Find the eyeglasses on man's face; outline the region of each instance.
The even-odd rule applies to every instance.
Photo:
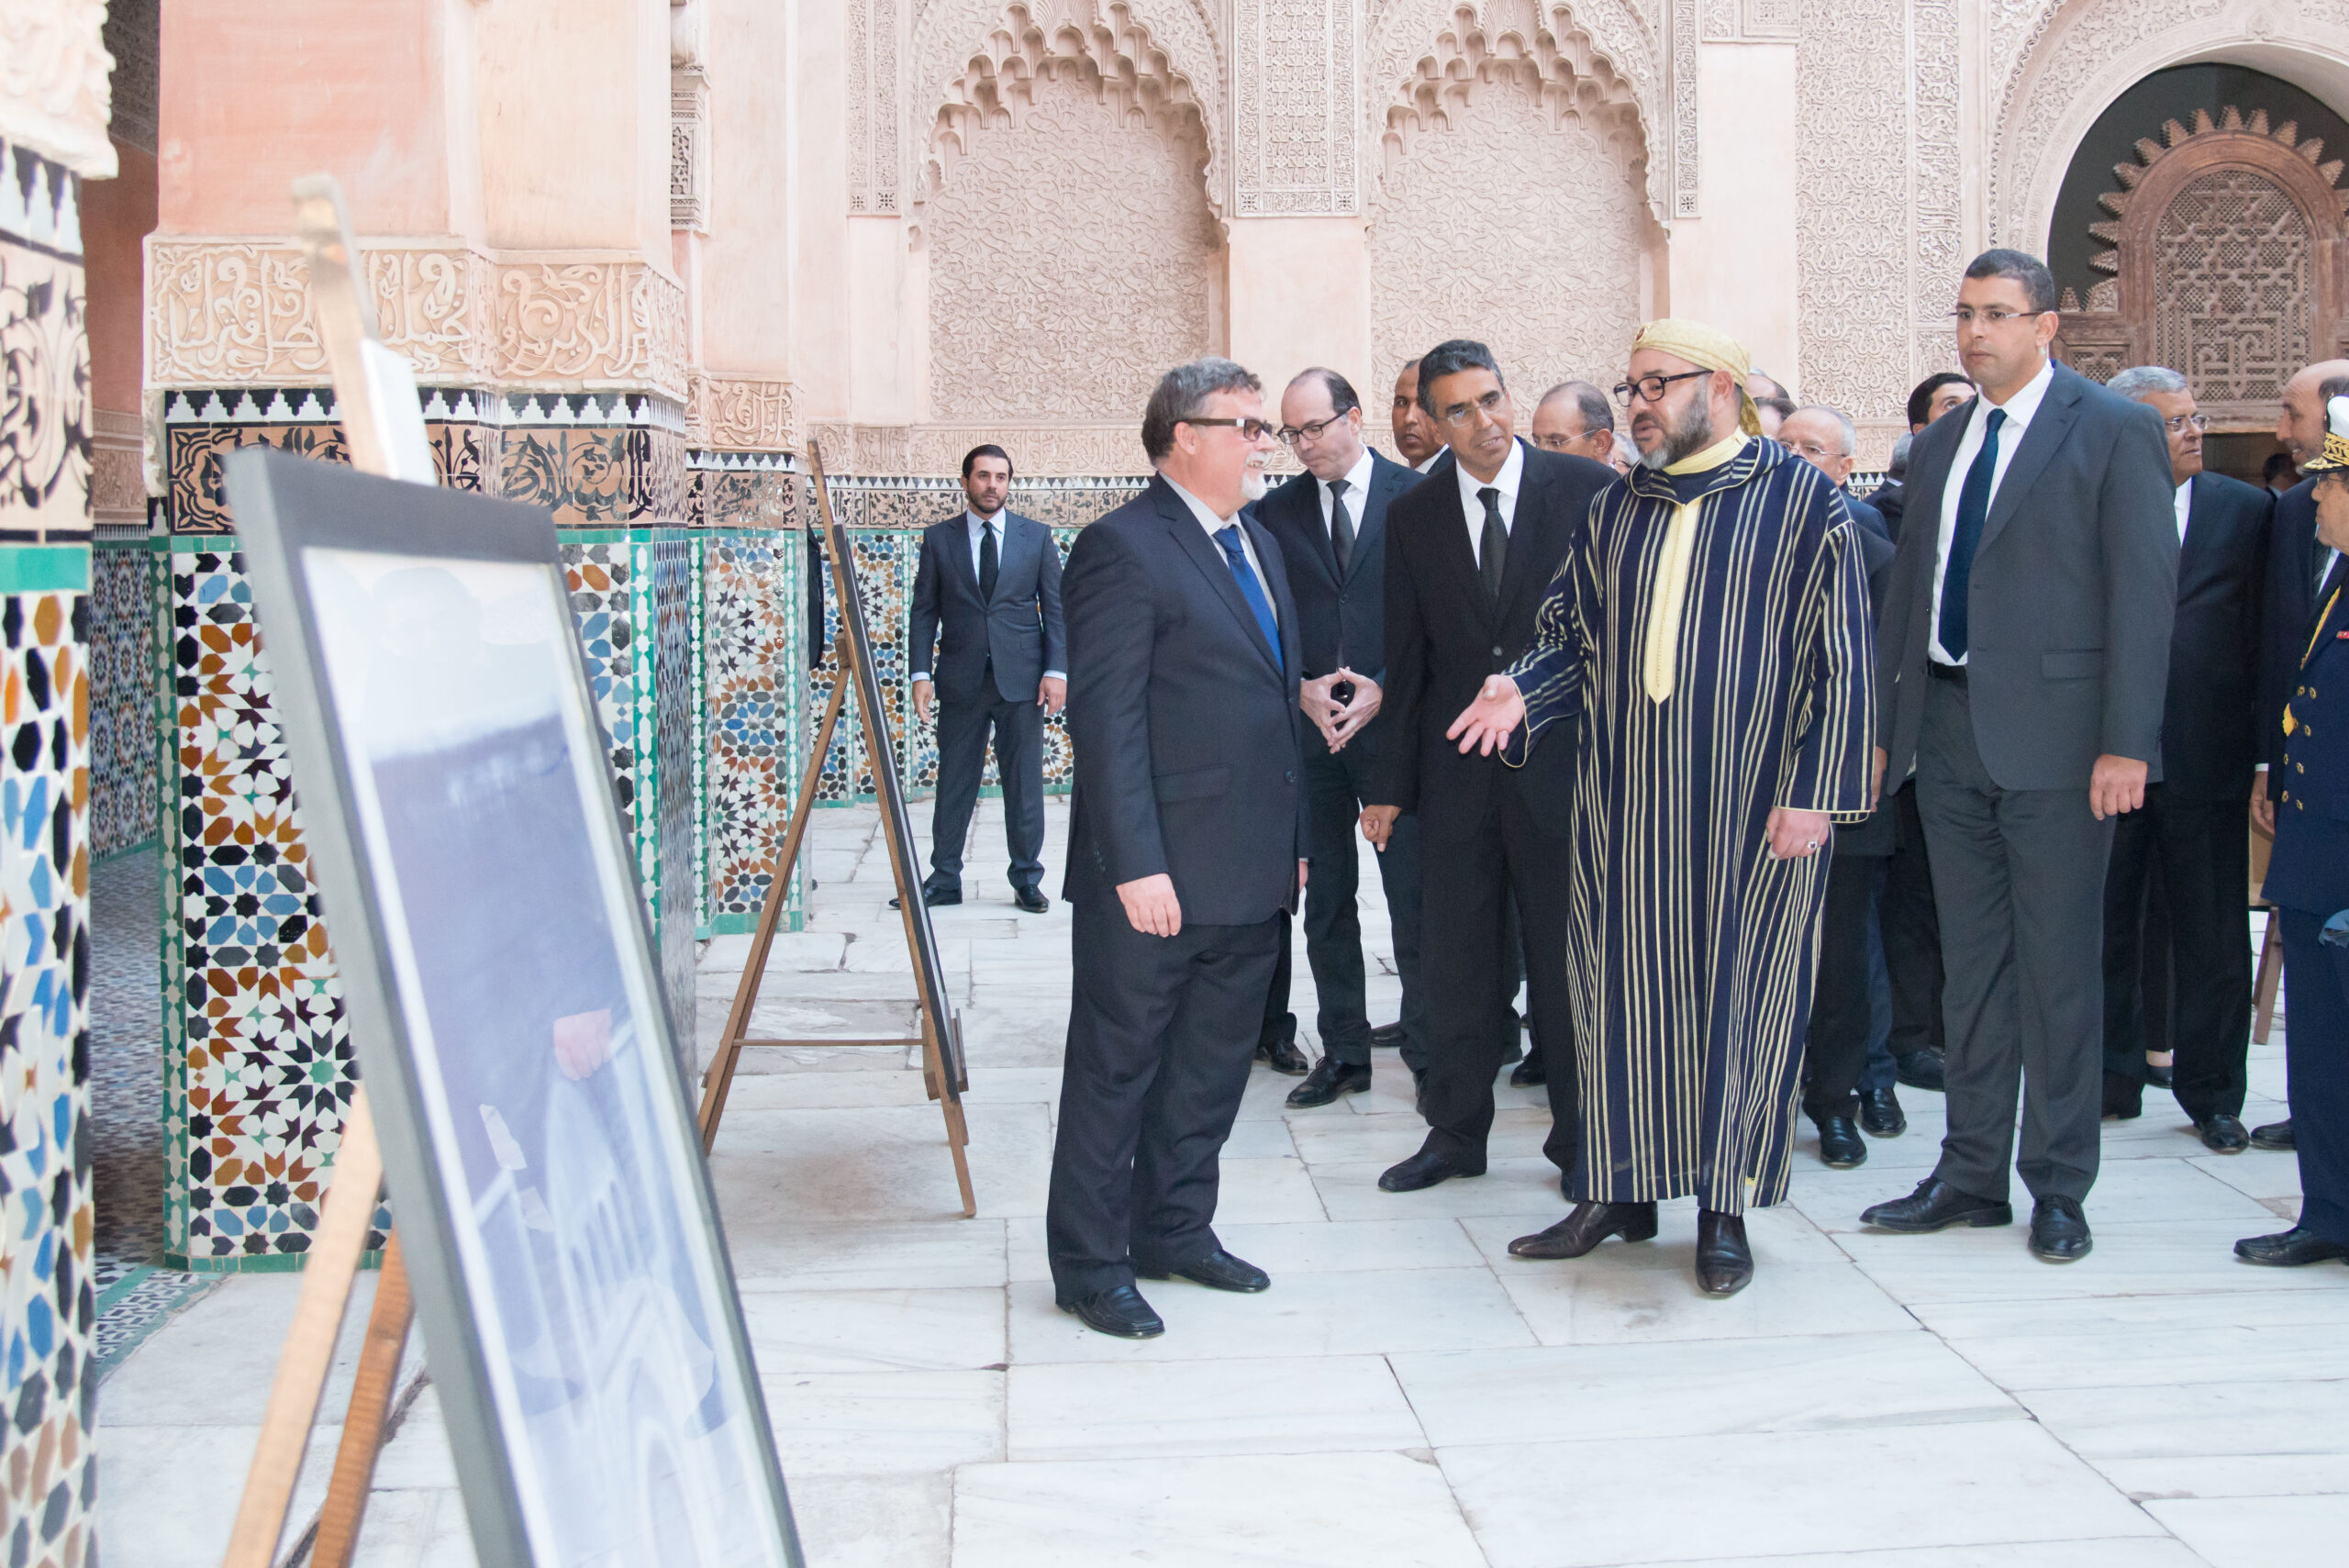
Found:
[[[1439,417],[1442,422],[1454,429],[1466,429],[1479,413],[1487,420],[1496,418],[1503,406],[1507,394],[1503,389],[1494,388],[1471,402],[1457,404],[1442,410]]]
[[[1996,329],[2018,319],[2034,319],[2040,315],[2052,313],[2030,311],[2017,311],[1990,307],[1977,311],[1971,306],[1960,306],[1950,312],[1950,317],[1956,327],[1963,328],[1979,323]]]
[[[1326,418],[1293,427],[1283,427],[1275,433],[1284,446],[1293,447],[1302,439],[1318,441],[1330,428],[1344,422],[1345,415],[1333,415]]]
[[[1816,462],[1838,461],[1851,454],[1830,449],[1816,440],[1789,440],[1781,436],[1778,443],[1787,450]]]
[[[2172,434],[2180,434],[2189,428],[2199,432],[2207,429],[2208,417],[2199,412],[2170,417],[2165,420],[2165,428]]]
[[[1699,370],[1668,375],[1653,374],[1617,384],[1611,392],[1619,406],[1629,407],[1635,399],[1653,405],[1661,403],[1668,387],[1674,383],[1713,374],[1711,370]]]
[[[1190,417],[1177,422],[1198,427],[1227,427],[1238,429],[1248,441],[1254,442],[1275,434],[1276,428],[1269,422],[1259,417]]]

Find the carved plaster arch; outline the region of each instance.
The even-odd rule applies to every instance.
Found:
[[[1429,111],[1419,106],[1431,68],[1440,76],[1464,68],[1471,77],[1493,61],[1525,61],[1544,75],[1544,91],[1573,101],[1576,112],[1607,114],[1611,142],[1627,124],[1644,167],[1644,185],[1650,215],[1664,228],[1670,227],[1669,158],[1658,154],[1664,144],[1655,134],[1661,41],[1647,17],[1628,0],[1577,0],[1572,6],[1553,0],[1392,0],[1375,13],[1364,57],[1366,73],[1364,140],[1389,146],[1410,130],[1397,124],[1397,111],[1415,123]]]
[[[974,115],[996,113],[1005,83],[1030,73],[1046,58],[1087,59],[1106,81],[1123,84],[1145,113],[1163,113],[1168,106],[1189,105],[1203,150],[1201,175],[1210,209],[1219,222],[1226,217],[1222,49],[1208,0],[912,0],[909,100],[923,116],[915,139],[923,151],[913,199],[917,239],[923,207],[954,154],[966,143]]]
[[[2311,77],[2328,83],[2349,83],[2349,0],[2191,0],[2176,6],[2143,0],[2058,0],[2043,6],[2027,32],[2015,24],[2015,61],[2004,77],[1992,125],[1987,213],[1989,241],[2043,251],[2062,183],[2078,148],[2101,114],[2128,88],[2152,72],[2176,65],[2219,60],[2251,65],[2317,91]],[[2340,91],[2319,93],[2343,108]]]

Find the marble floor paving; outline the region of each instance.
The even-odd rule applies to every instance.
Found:
[[[1375,1175],[1419,1141],[1405,1072],[1382,1053],[1371,1092],[1318,1110],[1286,1111],[1289,1081],[1257,1067],[1223,1163],[1219,1234],[1275,1277],[1267,1295],[1234,1297],[1176,1282],[1145,1287],[1169,1332],[1140,1344],[1096,1336],[1053,1308],[1041,1228],[1069,978],[1068,911],[1019,915],[1005,880],[999,806],[980,810],[963,904],[934,921],[971,1056],[970,1152],[981,1216],[961,1219],[939,1118],[901,1051],[818,1045],[753,1053],[740,1076],[711,1161],[760,1373],[808,1562],[819,1568],[1086,1568],[1100,1564],[1540,1568],[1590,1564],[1835,1564],[1842,1568],[2224,1568],[2349,1562],[2349,1267],[2262,1271],[2232,1260],[2234,1238],[2281,1228],[2298,1195],[2288,1154],[2210,1155],[2164,1095],[2139,1121],[2107,1124],[2091,1258],[2062,1268],[2029,1257],[2021,1228],[1901,1238],[1862,1229],[1858,1213],[1930,1169],[1943,1125],[1939,1095],[1902,1090],[1910,1125],[1854,1172],[1828,1172],[1805,1136],[1788,1203],[1752,1217],[1756,1283],[1725,1303],[1698,1296],[1690,1275],[1694,1205],[1666,1205],[1658,1239],[1559,1264],[1510,1259],[1506,1242],[1562,1213],[1538,1092],[1502,1087],[1489,1174],[1413,1195],[1378,1193]],[[100,1504],[107,1568],[217,1562],[294,1280],[238,1278],[182,1309],[100,1391]],[[871,810],[819,813],[809,929],[777,942],[754,1031],[853,1038],[904,1024],[911,984]],[[384,1454],[360,1557],[367,1568],[473,1562],[439,1405],[428,1387]],[[706,1053],[739,981],[746,939],[708,943],[700,977]],[[1375,874],[1363,877],[1375,1020],[1392,1018],[1398,1000]],[[2281,1029],[2254,1054],[2250,1122],[2282,1117]],[[1046,865],[1061,865],[1066,802],[1053,801]],[[1301,940],[1297,962],[1304,1037],[1315,1034]]]

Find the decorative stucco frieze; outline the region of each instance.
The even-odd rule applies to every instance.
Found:
[[[1352,0],[1235,0],[1233,36],[1233,216],[1352,215],[1361,207],[1357,158],[1360,81],[1358,29],[1361,7]]]
[[[108,178],[117,173],[117,157],[106,132],[111,112],[110,74],[114,62],[102,39],[107,9],[105,0],[0,0],[0,139],[88,178]]]
[[[686,409],[688,446],[694,450],[725,451],[777,451],[792,450],[800,439],[795,389],[786,382],[730,377],[695,372]]]

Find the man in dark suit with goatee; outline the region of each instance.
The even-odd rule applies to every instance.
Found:
[[[1287,1098],[1293,1107],[1317,1106],[1370,1086],[1372,1038],[1365,1000],[1365,969],[1356,903],[1359,848],[1354,836],[1361,806],[1373,798],[1375,761],[1392,728],[1379,717],[1383,700],[1386,520],[1389,503],[1421,477],[1365,446],[1359,395],[1337,372],[1317,367],[1298,373],[1282,395],[1280,435],[1307,470],[1276,488],[1254,507],[1258,519],[1281,546],[1303,633],[1306,777],[1312,817],[1311,873],[1304,910],[1308,954],[1318,994],[1322,1058]],[[1378,860],[1403,990],[1401,1057],[1416,1073],[1425,1066],[1425,1003],[1419,974],[1420,859],[1416,818],[1402,818]],[[1286,966],[1276,976],[1271,1010],[1287,1008]]]
[[[1384,847],[1402,813],[1419,813],[1423,855],[1423,921],[1442,937],[1421,954],[1431,1038],[1419,1106],[1431,1129],[1421,1151],[1381,1175],[1381,1188],[1399,1193],[1486,1172],[1495,1077],[1513,1040],[1507,910],[1513,895],[1520,922],[1532,1029],[1549,1057],[1546,1083],[1554,1121],[1544,1152],[1564,1173],[1572,1170],[1579,1134],[1572,1025],[1564,997],[1569,879],[1564,873],[1575,757],[1570,737],[1550,737],[1516,770],[1495,755],[1464,755],[1444,732],[1494,673],[1509,668],[1531,646],[1540,603],[1572,534],[1584,526],[1593,498],[1618,477],[1609,464],[1542,451],[1515,439],[1512,406],[1493,354],[1480,342],[1453,339],[1419,360],[1418,397],[1450,449],[1388,511],[1386,596],[1386,714],[1393,743],[1381,749],[1382,786],[1363,814],[1365,836]]]
[[[2145,808],[2119,822],[2105,886],[2105,1114],[2130,1118],[2141,1112],[2143,1084],[2158,1080],[2148,1064],[2144,975],[2158,932],[2147,920],[2148,887],[2158,883],[2166,910],[2167,963],[2154,965],[2170,977],[2171,1088],[2210,1149],[2233,1154],[2250,1146],[2243,1123],[2253,978],[2248,931],[2248,840],[2243,806],[2255,777],[2259,611],[2274,497],[2257,487],[2202,470],[2202,417],[2185,376],[2164,367],[2140,365],[2111,377],[2107,389],[2152,407],[2165,422],[2180,543],[2176,608],[2161,741],[2164,781],[2147,787]]]
[[[924,881],[923,902],[932,906],[960,904],[963,858],[992,731],[1004,803],[1015,904],[1031,914],[1047,910],[1040,856],[1044,834],[1041,740],[1043,718],[1059,711],[1066,695],[1060,551],[1049,529],[1040,521],[1008,511],[1011,462],[1000,447],[982,444],[964,456],[962,477],[968,502],[963,513],[924,530],[911,608],[909,662],[917,717],[928,721],[934,696],[938,705],[939,773],[931,872]]]

